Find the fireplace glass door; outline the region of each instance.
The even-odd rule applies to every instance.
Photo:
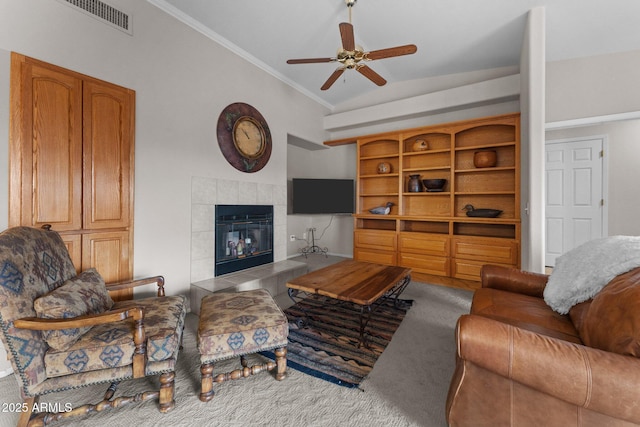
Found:
[[[216,205],[215,222],[216,243],[215,252],[215,272],[216,276],[268,263],[273,262],[273,206],[261,205]]]

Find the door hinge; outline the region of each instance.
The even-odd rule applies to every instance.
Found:
[[[601,150],[599,154],[601,159],[602,158],[604,157],[604,150]]]
[[[601,199],[600,204],[600,206],[604,206],[604,199]]]

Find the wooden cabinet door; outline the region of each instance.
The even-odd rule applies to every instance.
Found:
[[[90,268],[95,268],[104,279],[106,283],[115,282],[131,278],[131,275],[129,233],[128,231],[109,231],[107,232],[95,232],[82,235],[82,270]],[[132,297],[132,290],[113,292],[111,295],[114,300],[129,299]]]
[[[127,227],[130,225],[130,213],[132,189],[131,164],[132,166],[134,92],[130,90],[103,82],[89,80],[84,82],[84,135],[83,142],[84,170],[84,199],[83,228],[92,230],[99,229]]]
[[[61,72],[14,53],[12,63],[11,95],[12,111],[10,146],[10,226],[23,225],[37,227],[50,223],[56,231],[81,229],[82,219],[82,80],[75,76]]]

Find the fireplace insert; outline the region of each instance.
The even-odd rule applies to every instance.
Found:
[[[215,210],[215,276],[221,275],[268,263],[273,262],[273,206],[267,205],[216,205]]]

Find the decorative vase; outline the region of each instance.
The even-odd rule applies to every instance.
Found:
[[[392,168],[390,163],[386,162],[382,162],[377,165],[377,173],[380,174],[386,174],[391,173]]]
[[[421,192],[422,190],[422,185],[419,174],[414,174],[416,175],[411,175],[409,176],[408,187],[407,191],[410,192]]]
[[[412,147],[413,151],[424,151],[428,149],[428,145],[427,141],[423,140],[416,140],[413,145]]]
[[[481,151],[474,152],[474,166],[477,168],[482,168],[495,167],[497,163],[497,154],[495,150],[485,150]]]

